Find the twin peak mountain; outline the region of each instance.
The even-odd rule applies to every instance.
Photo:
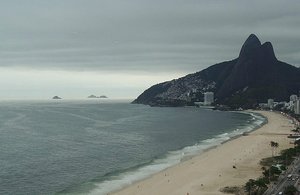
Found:
[[[298,94],[300,87],[300,69],[286,63],[279,61],[275,56],[272,44],[269,41],[262,44],[255,34],[251,34],[244,43],[239,54],[238,58],[213,65],[199,72],[193,73],[178,79],[157,84],[144,91],[133,103],[146,104],[153,106],[184,106],[196,101],[203,101],[203,94],[209,91],[214,92],[216,103],[230,106],[232,108],[253,108],[259,103],[265,102],[270,98],[280,101],[288,101],[291,94]]]

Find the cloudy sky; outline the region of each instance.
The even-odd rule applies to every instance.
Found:
[[[251,33],[255,33],[262,42],[271,41],[278,59],[299,67],[300,63],[300,0],[283,1],[279,0],[256,0],[252,1],[232,0],[87,0],[0,0],[0,99],[16,98],[21,99],[46,99],[56,95],[66,98],[83,98],[91,94],[99,95],[104,94],[113,98],[134,98],[147,88],[154,84],[201,70],[216,63],[232,59],[237,57],[242,44]]]

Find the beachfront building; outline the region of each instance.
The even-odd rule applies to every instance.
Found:
[[[294,94],[290,96],[290,102],[293,102],[297,100],[298,99],[297,95]]]
[[[205,92],[204,95],[204,105],[211,105],[214,101],[214,93],[212,92]]]
[[[189,91],[186,95],[186,100],[187,102],[191,102],[192,96],[192,95]]]
[[[290,100],[288,109],[292,110],[290,111],[295,111],[295,104],[298,98],[297,95],[294,94],[290,96]]]
[[[269,108],[272,109],[274,106],[274,100],[272,99],[268,99],[268,103],[267,103]]]
[[[300,99],[298,99],[295,101],[294,108],[295,114],[300,115]]]

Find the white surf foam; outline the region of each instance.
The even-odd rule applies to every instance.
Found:
[[[113,176],[108,180],[99,183],[95,183],[96,188],[92,189],[88,194],[93,195],[105,195],[113,191],[118,190],[122,188],[138,181],[146,178],[153,174],[175,165],[179,163],[184,159],[199,154],[208,149],[220,145],[234,137],[241,135],[246,132],[249,132],[261,126],[265,122],[265,118],[260,115],[252,113],[247,113],[252,115],[251,121],[248,121],[248,124],[240,126],[236,129],[230,132],[221,134],[216,136],[212,138],[201,141],[197,144],[192,146],[188,146],[180,150],[175,151],[171,151],[163,158],[155,160],[151,163],[142,167]]]

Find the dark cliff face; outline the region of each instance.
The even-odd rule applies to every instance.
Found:
[[[274,68],[277,64],[277,60],[275,56],[273,48],[271,43],[267,42],[262,45],[259,40],[256,36],[252,34],[248,38],[243,45],[241,49],[239,57],[236,63],[231,71],[227,77],[223,82],[223,84],[218,91],[216,95],[220,98],[225,98],[236,91],[242,89],[246,87],[250,87],[254,85],[259,85],[260,81],[264,80],[265,75]]]
[[[252,34],[251,34],[244,43],[242,47],[239,55],[239,59],[243,59],[247,58],[247,59],[251,58],[255,58],[256,52],[259,48],[260,46],[261,48],[261,43],[259,39],[258,39],[256,35]]]
[[[273,98],[278,101],[287,100],[290,94],[297,94],[300,89],[300,69],[283,62],[278,61],[275,55],[272,44],[268,42],[261,44],[260,40],[252,33],[244,43],[242,47],[238,58],[234,60],[217,64],[210,67],[199,72],[185,76],[176,80],[170,81],[155,85],[148,89],[133,102],[138,103],[154,105],[173,105],[171,104],[181,105],[185,102],[191,101],[191,94],[201,96],[207,91],[211,91],[215,92],[215,96],[218,103],[230,105],[232,107],[252,107],[260,102],[265,102],[269,98]]]

